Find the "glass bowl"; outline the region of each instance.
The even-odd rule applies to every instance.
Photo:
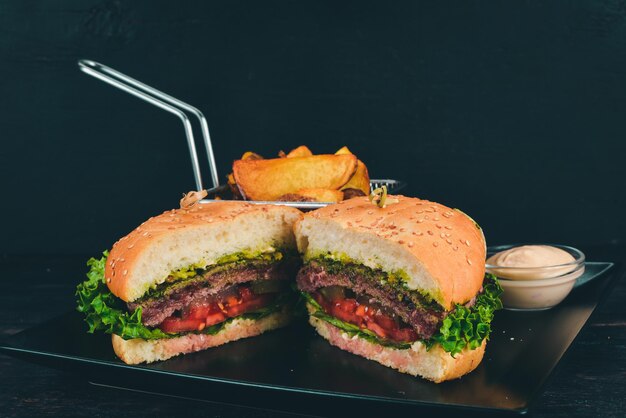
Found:
[[[574,260],[568,263],[538,267],[510,267],[486,264],[486,271],[497,276],[500,284],[503,289],[502,300],[504,307],[511,310],[543,310],[552,308],[562,301],[570,292],[574,286],[577,278],[585,272],[585,255],[578,249],[564,245],[546,244],[515,244],[489,247],[487,251],[487,259],[499,252],[525,245],[547,245],[558,248],[572,255]]]

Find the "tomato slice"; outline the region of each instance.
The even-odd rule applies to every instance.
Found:
[[[327,313],[341,320],[370,330],[380,337],[400,342],[407,342],[414,341],[418,339],[416,332],[411,328],[407,326],[402,327],[400,323],[390,315],[382,312],[378,309],[352,298],[337,299],[337,295],[342,293],[334,290],[332,293],[333,300],[329,300],[327,297],[328,292],[313,292],[312,296],[322,307]]]
[[[380,337],[383,338],[387,338],[388,336],[389,335],[385,329],[374,322],[369,322],[366,324],[366,328],[372,331]]]
[[[163,331],[170,333],[175,333],[189,331],[200,330],[207,326],[211,326],[223,322],[229,318],[238,316],[248,312],[257,310],[267,305],[274,297],[276,293],[255,294],[248,286],[244,285],[237,288],[230,292],[223,302],[214,302],[210,304],[193,306],[188,309],[183,311],[181,317],[172,316],[165,319],[159,326]]]
[[[195,306],[189,309],[188,313],[186,315],[182,315],[186,318],[195,319],[201,319],[201,320],[205,318],[210,314],[212,310],[212,306],[208,305],[201,305],[199,306]]]
[[[396,341],[409,342],[414,341],[418,339],[417,333],[413,329],[409,328],[401,328],[395,330],[391,332],[390,338]]]
[[[361,317],[356,314],[357,302],[355,299],[344,299],[340,301],[335,301],[331,306],[331,312],[328,312],[332,315],[343,321],[351,323],[360,326],[362,321]]]
[[[255,297],[250,299],[245,300],[241,300],[237,305],[231,306],[230,305],[225,308],[227,313],[229,317],[235,317],[247,312],[257,310],[267,305],[271,298],[271,295],[255,295]]]
[[[239,295],[241,300],[244,301],[248,300],[253,299],[258,295],[254,294],[251,289],[247,287],[241,287],[237,290],[239,290]]]
[[[221,323],[227,319],[226,315],[223,312],[219,311],[214,313],[206,315],[205,319],[204,319],[206,326],[210,326]]]
[[[387,330],[395,330],[399,328],[398,323],[391,317],[387,315],[381,314],[374,316],[374,322],[383,328]]]
[[[199,330],[204,328],[205,324],[202,319],[198,319],[192,318],[186,319],[171,317],[167,317],[159,326],[164,332],[171,333],[177,333],[181,332]]]

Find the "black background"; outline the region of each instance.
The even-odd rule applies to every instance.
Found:
[[[77,58],[97,60],[199,107],[207,116],[222,179],[234,158],[251,149],[268,157],[306,143],[315,153],[330,153],[347,144],[368,166],[372,177],[403,179],[410,183],[404,193],[461,208],[482,224],[490,244],[530,241],[568,244],[613,242],[626,240],[626,164],[626,5],[624,1],[407,2],[337,1],[142,1],[130,2],[73,0],[29,2],[0,0],[0,173],[2,192],[0,253],[98,253],[150,216],[176,206],[182,193],[195,187],[181,123],[177,118],[85,75],[77,70]]]

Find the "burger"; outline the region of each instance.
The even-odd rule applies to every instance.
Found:
[[[90,332],[103,331],[111,334],[115,355],[128,364],[159,361],[184,353],[201,350],[284,326],[292,320],[294,306],[300,296],[290,287],[300,264],[292,230],[294,222],[301,217],[301,212],[293,208],[237,202],[218,201],[169,211],[148,220],[114,244],[110,252],[105,252],[101,259],[92,259],[87,263],[91,268],[87,280],[77,287],[78,310],[84,313]]]
[[[485,274],[486,242],[481,229],[471,218],[462,212],[434,202],[401,196],[388,196],[386,201],[373,202],[366,197],[358,197],[308,213],[294,227],[298,249],[302,255],[304,263],[296,278],[297,286],[306,300],[310,324],[332,345],[408,374],[439,382],[457,378],[475,369],[483,358],[494,312],[502,307],[499,297],[501,290],[495,278]]]

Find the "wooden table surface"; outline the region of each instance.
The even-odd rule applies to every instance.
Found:
[[[21,361],[5,355],[0,355],[0,416],[9,417],[54,416],[133,417],[147,415],[154,416],[275,417],[292,415],[220,404],[171,398],[92,386],[81,376]],[[608,296],[598,307],[569,350],[531,411],[533,417],[626,417],[626,279],[621,277]],[[0,272],[4,288],[0,295],[0,338],[13,334],[73,309],[75,285],[84,278],[86,256],[0,256]],[[590,260],[626,263],[626,244],[583,248]]]

